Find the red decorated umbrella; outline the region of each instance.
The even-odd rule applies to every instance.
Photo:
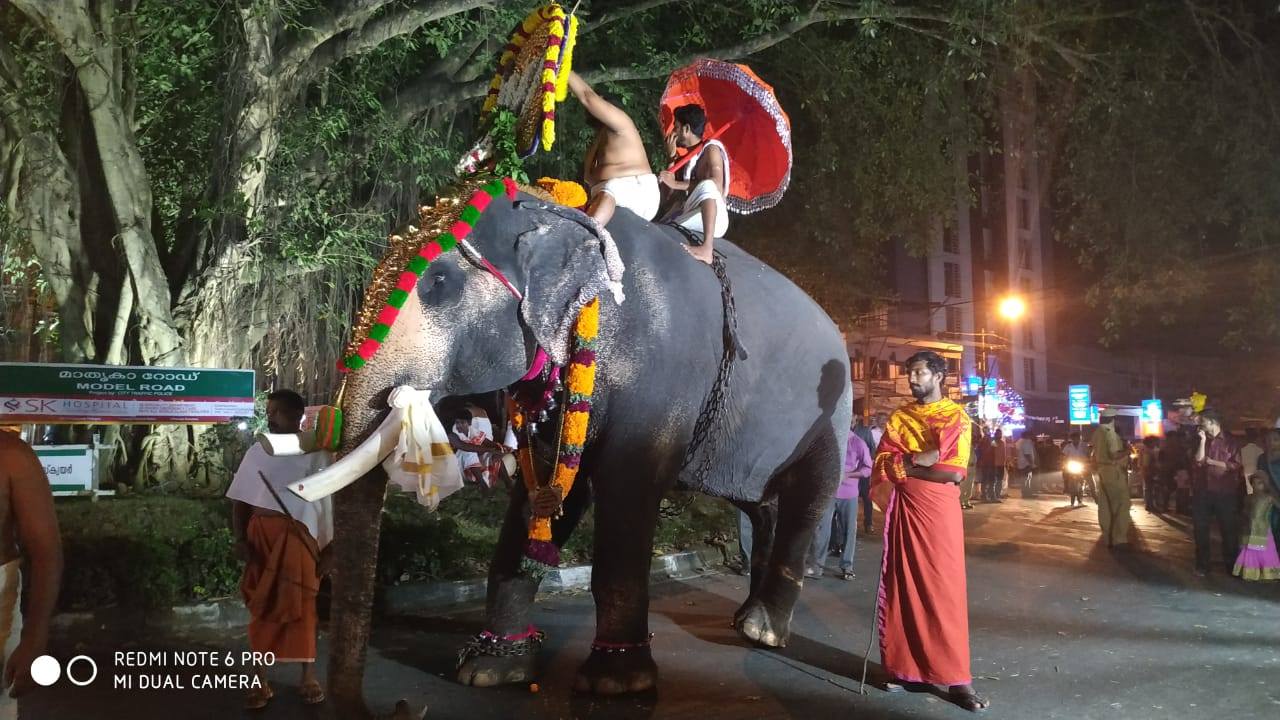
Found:
[[[778,102],[772,87],[763,81],[748,66],[709,59],[701,59],[672,73],[661,100],[660,121],[664,134],[670,133],[674,126],[674,109],[689,104],[700,104],[706,112],[707,126],[704,140],[718,139],[727,149],[730,162],[730,184],[726,201],[729,210],[745,214],[772,207],[780,201],[789,184],[792,156],[789,119]],[[674,172],[693,155],[690,151],[670,169]]]

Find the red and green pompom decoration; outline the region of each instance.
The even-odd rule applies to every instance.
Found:
[[[494,198],[504,194],[514,201],[519,188],[513,179],[504,177],[485,184],[474,192],[454,223],[445,231],[423,245],[402,271],[364,340],[357,345],[354,352],[347,355],[339,362],[338,368],[342,373],[358,370],[367,364],[386,340],[401,310],[423,274],[432,262],[442,254],[454,249],[458,242],[466,238]]]

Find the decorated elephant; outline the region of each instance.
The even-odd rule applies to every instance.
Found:
[[[823,310],[789,280],[729,242],[716,242],[733,295],[726,295],[714,269],[689,257],[682,234],[619,210],[606,231],[583,213],[516,190],[509,181],[485,186],[457,224],[437,223],[466,237],[450,252],[451,242],[423,248],[413,276],[384,269],[383,288],[402,287],[395,313],[372,295],[354,339],[342,404],[346,419],[342,445],[347,454],[333,472],[360,478],[337,495],[336,550],[340,574],[335,583],[331,687],[336,698],[358,699],[370,621],[375,559],[386,478],[377,466],[379,452],[353,453],[384,422],[391,388],[408,385],[440,398],[507,388],[538,395],[552,367],[566,366],[587,348],[596,371],[577,476],[551,528],[551,544],[563,546],[590,501],[595,507],[592,589],[597,608],[596,640],[576,679],[576,689],[608,695],[653,688],[658,673],[649,648],[648,581],[654,532],[663,495],[677,486],[724,498],[748,514],[754,527],[750,593],[733,618],[740,635],[763,646],[784,646],[803,577],[803,558],[814,528],[839,483],[851,411],[848,356],[840,334]],[[538,637],[530,619],[539,576],[529,570],[530,497],[527,488],[516,482],[488,577],[487,628],[459,668],[459,681],[478,687],[530,681],[534,676]],[[557,458],[560,415],[573,401],[556,405],[532,435],[533,472],[546,475]],[[598,316],[589,348],[574,342],[584,310],[594,305]]]

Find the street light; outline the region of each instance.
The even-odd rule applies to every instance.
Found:
[[[1027,308],[1026,303],[1022,298],[1015,295],[1010,295],[1001,299],[998,304],[997,309],[1000,316],[1011,323],[1015,322],[1025,314]],[[979,369],[981,373],[982,385],[979,391],[979,397],[978,414],[981,419],[985,411],[985,401],[987,378],[989,369],[987,359],[988,346],[987,341],[988,332],[984,326],[981,332],[981,341]]]
[[[1027,307],[1025,302],[1022,298],[1015,296],[1008,296],[1001,300],[998,309],[1001,316],[1010,321],[1014,321],[1020,318],[1025,314]]]

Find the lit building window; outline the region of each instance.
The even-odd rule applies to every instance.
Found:
[[[1036,370],[1036,363],[1034,358],[1024,358],[1024,374],[1026,390],[1035,390],[1037,385]]]

